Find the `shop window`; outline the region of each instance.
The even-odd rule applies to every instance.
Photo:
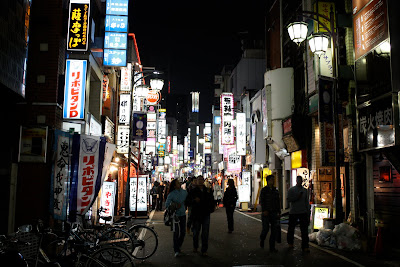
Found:
[[[391,166],[380,166],[379,169],[379,182],[392,182],[392,173]]]

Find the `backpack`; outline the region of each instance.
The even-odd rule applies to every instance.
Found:
[[[174,202],[173,201],[165,211],[164,214],[164,224],[167,226],[171,226],[172,224],[173,219],[175,215],[175,213],[178,208],[177,209],[177,204]]]

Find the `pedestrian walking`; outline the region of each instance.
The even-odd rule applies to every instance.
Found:
[[[191,215],[192,207],[188,205],[187,206],[188,213],[187,224],[187,234],[190,234],[190,232],[192,229],[192,219]],[[197,179],[193,178],[195,177],[191,177],[188,179],[189,181],[190,182],[186,183],[187,187],[187,191],[189,195],[190,194],[191,190],[197,186]]]
[[[214,183],[213,189],[214,197],[214,201],[215,199],[217,209],[219,208],[219,204],[220,204],[223,198],[223,191],[219,183],[219,181],[215,180]]]
[[[290,188],[288,192],[288,201],[290,202],[289,221],[288,231],[287,236],[287,240],[289,248],[293,248],[294,242],[294,236],[295,226],[299,220],[301,233],[302,241],[302,248],[303,252],[309,252],[309,244],[308,229],[310,214],[310,208],[307,189],[302,186],[302,182],[303,180],[302,176],[296,176],[296,185]]]
[[[188,194],[187,191],[181,188],[181,184],[178,179],[174,179],[170,185],[170,191],[167,198],[166,203],[166,208],[169,208],[170,205],[173,205],[176,210],[175,215],[173,221],[173,246],[175,254],[175,258],[181,255],[181,247],[183,243],[185,235],[186,219],[186,213],[185,202]]]
[[[161,180],[161,182],[157,189],[157,197],[158,195],[157,202],[157,206],[156,210],[161,211],[163,210],[164,191],[165,187],[163,182]]]
[[[155,210],[157,205],[157,200],[158,196],[157,198],[158,186],[159,184],[156,180],[153,184],[153,186],[150,192],[152,197],[152,210]]]
[[[197,186],[193,188],[190,192],[188,196],[187,202],[190,207],[191,205],[191,216],[193,227],[193,252],[197,253],[199,246],[199,237],[201,231],[201,252],[202,256],[207,256],[209,234],[210,222],[210,213],[215,210],[215,206],[212,189],[208,188],[204,185],[204,180],[203,176],[197,176]]]
[[[279,192],[274,185],[275,181],[275,177],[272,175],[268,175],[266,178],[267,182],[267,186],[263,187],[261,191],[259,201],[261,205],[262,209],[262,230],[260,236],[260,247],[264,249],[264,243],[267,235],[269,231],[269,227],[271,227],[271,230],[269,242],[269,248],[270,252],[277,252],[275,245],[276,238],[277,232],[277,220],[279,219],[281,211],[280,203],[280,199]]]
[[[228,233],[232,233],[234,229],[234,221],[233,216],[236,204],[238,198],[237,191],[234,184],[234,180],[230,178],[227,182],[228,186],[224,194],[223,201],[223,202],[226,212],[228,227]]]

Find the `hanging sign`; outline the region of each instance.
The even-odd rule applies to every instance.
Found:
[[[128,124],[129,126],[130,120],[130,107],[131,95],[129,94],[121,94],[120,96],[120,100],[119,119],[119,123],[124,124]]]
[[[104,48],[115,49],[127,49],[127,35],[126,33],[106,32],[105,31]]]
[[[85,96],[86,82],[86,76],[87,60],[72,60],[68,59],[70,60],[66,60],[65,83],[64,101],[63,114],[63,119],[84,119]]]
[[[240,172],[241,170],[241,156],[237,155],[236,151],[236,147],[232,147],[227,149],[227,158],[228,156],[227,165],[227,171],[230,172]]]
[[[237,124],[236,131],[236,142],[237,154],[240,155],[246,155],[246,114],[244,113],[236,113],[236,126]]]
[[[135,112],[134,114],[133,112],[132,135],[132,140],[141,141],[146,141],[147,139],[147,132],[146,128],[147,124],[147,115],[148,114],[144,113]]]
[[[104,49],[104,54],[103,65],[105,66],[124,67],[127,65],[127,54],[126,50],[110,49]]]
[[[121,70],[121,80],[120,91],[131,92],[132,76],[132,64],[128,62],[127,67],[122,67]]]
[[[67,42],[67,51],[87,51],[88,49],[89,20],[90,10],[90,0],[70,0],[69,15],[68,27]]]
[[[118,126],[117,139],[117,153],[124,154],[128,154],[129,150],[129,126],[120,125]]]
[[[105,27],[105,31],[112,32],[127,32],[128,30],[128,16],[119,16],[107,15],[106,18]]]
[[[129,1],[127,0],[107,0],[106,3],[106,13],[107,15],[111,15],[128,16],[128,7]]]
[[[159,91],[153,90],[149,90],[146,98],[148,104],[150,105],[154,105],[158,104],[161,98],[161,93]]]
[[[220,103],[221,107],[220,108],[222,115],[222,122],[227,121],[231,121],[233,120],[234,112],[234,97],[232,93],[222,93],[220,99]]]
[[[232,125],[232,121],[223,121],[222,124],[222,137],[221,141],[222,145],[230,145],[234,144],[234,129]]]

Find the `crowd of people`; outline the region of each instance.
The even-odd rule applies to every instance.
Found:
[[[163,210],[163,203],[165,200],[165,208],[173,210],[175,215],[172,223],[173,231],[173,246],[176,258],[182,254],[181,249],[186,233],[193,232],[193,252],[200,252],[202,256],[207,256],[209,232],[210,226],[210,214],[220,207],[220,203],[222,202],[226,212],[228,233],[234,232],[234,220],[233,216],[238,198],[237,190],[233,179],[228,179],[225,193],[221,186],[221,182],[217,180],[210,182],[202,176],[190,177],[182,183],[177,178],[169,182],[154,182],[151,192],[152,198],[152,209],[160,211]],[[272,174],[266,177],[267,185],[261,189],[259,201],[261,206],[262,230],[260,236],[260,247],[264,249],[264,242],[270,229],[269,249],[272,253],[277,252],[275,245],[278,233],[280,235],[280,230],[277,228],[281,215],[280,193],[275,186],[275,178]],[[288,190],[288,201],[290,202],[289,223],[287,238],[288,247],[293,249],[294,233],[295,226],[299,220],[302,237],[302,246],[303,252],[309,252],[308,239],[308,228],[310,213],[310,208],[306,189],[302,185],[302,176],[297,176],[297,184]],[[199,245],[201,239],[201,248]]]

